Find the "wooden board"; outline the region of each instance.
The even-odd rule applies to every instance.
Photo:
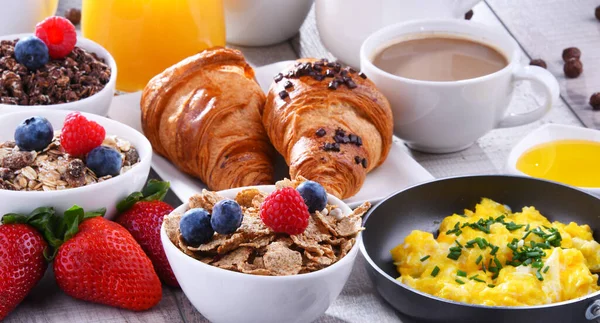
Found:
[[[532,58],[541,58],[546,61],[548,68],[559,80],[562,97],[583,123],[588,127],[600,129],[600,111],[593,111],[589,103],[589,99],[592,94],[600,91],[600,21],[595,18],[594,13],[596,6],[600,6],[600,1],[584,0],[528,0],[524,1],[504,0],[488,0],[486,1],[508,29],[520,43],[525,52]],[[581,76],[575,79],[569,79],[564,76],[563,67],[562,50],[569,47],[578,47],[582,53],[581,59],[584,70]]]
[[[558,53],[557,57],[547,59],[551,71],[556,75],[560,74],[560,50],[572,43],[581,48],[584,56],[585,71],[582,78],[572,81],[561,80],[563,96],[588,126],[600,126],[600,113],[593,114],[586,110],[583,98],[577,96],[575,92],[589,92],[599,85],[600,66],[594,64],[593,59],[600,64],[600,38],[598,34],[600,23],[594,31],[593,25],[587,25],[584,32],[577,32],[578,24],[593,15],[592,1],[541,0],[516,1],[512,0],[488,0],[494,11],[484,2],[475,7],[474,20],[504,29],[505,24],[525,49],[523,63],[528,63],[528,54]],[[164,287],[162,303],[149,311],[137,313],[75,300],[67,296],[58,289],[49,270],[43,281],[4,322],[52,322],[60,323],[95,322],[208,322],[191,304],[180,290]],[[434,155],[411,152],[414,158],[436,177],[441,177],[470,174],[488,174],[501,173],[509,151],[526,133],[547,122],[582,125],[566,104],[562,100],[546,117],[536,123],[516,128],[495,130],[480,139],[475,145],[464,151],[452,154]],[[379,297],[367,277],[364,258],[359,255],[354,269],[341,295],[317,322],[324,323],[367,322],[414,322],[395,311]],[[298,57],[325,57],[333,59],[320,42],[312,10],[297,36],[289,41],[267,47],[239,47],[253,65],[260,66],[283,60],[294,59]],[[516,91],[511,107],[517,111],[529,110],[540,98],[531,91],[529,84],[522,84]],[[80,6],[80,0],[61,0],[58,13],[62,13],[68,8]],[[181,201],[170,195],[166,200],[175,205]],[[559,19],[564,15],[569,16],[563,20]],[[555,44],[558,38],[561,43]]]

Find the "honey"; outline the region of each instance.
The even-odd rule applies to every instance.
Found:
[[[556,181],[579,187],[600,187],[600,142],[581,140],[559,140],[538,145],[531,148],[522,154],[519,158],[516,165],[517,169],[526,174],[534,177]]]

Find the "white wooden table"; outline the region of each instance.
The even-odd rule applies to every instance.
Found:
[[[600,129],[600,112],[592,112],[587,102],[591,93],[600,91],[600,23],[594,19],[594,9],[600,2],[591,0],[486,0],[475,7],[473,20],[498,27],[513,35],[523,48],[524,64],[528,63],[530,57],[545,59],[551,72],[557,76],[561,85],[561,100],[544,119],[526,126],[492,131],[467,150],[453,154],[433,155],[411,152],[412,156],[436,177],[443,177],[470,174],[494,174],[502,172],[509,150],[527,133],[543,124],[548,122],[586,126]],[[71,299],[58,289],[49,270],[44,279],[15,311],[7,317],[6,322],[42,322],[46,323],[105,322],[208,322],[205,318],[193,308],[181,290],[164,287],[162,300],[159,305],[149,311],[138,313]],[[339,298],[317,322],[324,323],[359,322],[415,322],[395,311],[379,297],[369,281],[364,268],[364,259],[359,255],[353,273]],[[250,63],[259,66],[300,57],[325,57],[333,59],[320,42],[312,10],[297,36],[287,42],[268,47],[252,48],[236,47],[242,50]],[[563,77],[561,59],[562,49],[571,46],[578,46],[583,52],[584,73],[578,79],[568,80]],[[528,110],[538,98],[526,83],[517,89],[512,106],[515,110]],[[59,15],[69,8],[80,6],[79,0],[60,0]],[[175,205],[179,202],[176,197],[170,196],[169,201]]]

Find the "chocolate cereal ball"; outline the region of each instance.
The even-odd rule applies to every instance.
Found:
[[[545,61],[541,59],[532,59],[529,65],[543,67],[541,68],[547,69],[547,65]]]
[[[570,47],[565,49],[564,49],[562,53],[562,57],[565,62],[572,58],[580,59],[581,57],[581,52],[578,48],[574,47]]]
[[[594,110],[600,110],[600,92],[596,92],[590,97],[590,101],[589,102],[593,109]]]
[[[570,58],[572,59],[567,60],[563,68],[565,76],[569,78],[576,78],[583,72],[583,68],[582,64],[580,60],[575,58]]]

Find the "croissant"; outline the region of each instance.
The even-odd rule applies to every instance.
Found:
[[[347,198],[357,194],[364,182],[366,174],[384,162],[391,148],[393,132],[393,125],[391,109],[387,100],[364,74],[349,68],[342,69],[340,64],[325,60],[301,59],[295,64],[276,76],[267,95],[267,101],[261,113],[264,126],[275,149],[283,156],[290,168],[290,177],[294,178],[299,175],[311,180],[319,182],[327,191],[340,198]]]
[[[219,190],[251,185],[273,184],[273,150],[261,121],[260,111],[265,101],[265,95],[255,80],[253,70],[246,62],[241,52],[231,49],[219,48],[205,51],[181,61],[153,78],[144,89],[141,100],[143,130],[156,152],[169,160],[182,171],[199,178],[212,190]]]

